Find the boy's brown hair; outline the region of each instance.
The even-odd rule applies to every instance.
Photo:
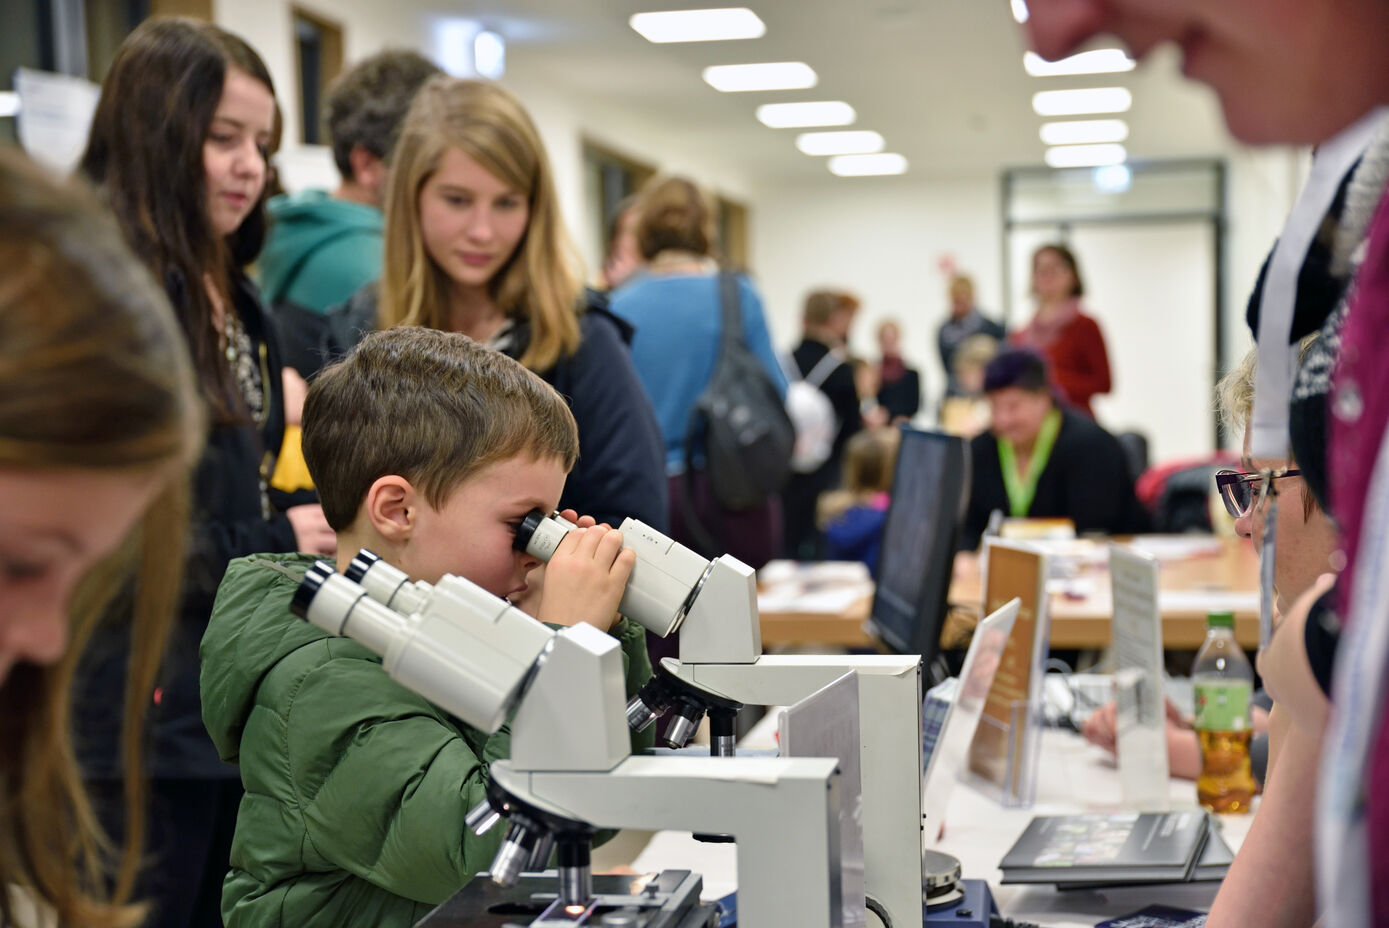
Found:
[[[373,481],[388,474],[406,477],[436,509],[461,482],[493,463],[523,454],[558,458],[570,470],[578,457],[578,430],[568,406],[555,390],[516,361],[456,333],[411,326],[368,334],[347,358],[325,369],[310,386],[303,413],[303,452],[329,524],[336,532],[350,528]]]

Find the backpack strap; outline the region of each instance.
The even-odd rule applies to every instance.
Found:
[[[836,347],[829,350],[823,358],[806,373],[802,379],[809,384],[817,388],[821,387],[826,379],[845,362],[845,356],[842,348]]]
[[[742,340],[742,329],[738,275],[731,270],[721,270],[719,276],[719,285],[722,320],[721,343],[720,356],[725,353]]]

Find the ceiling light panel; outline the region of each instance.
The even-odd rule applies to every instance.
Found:
[[[1135,62],[1123,49],[1110,48],[1084,52],[1052,62],[1045,59],[1030,50],[1024,53],[1024,68],[1029,75],[1039,77],[1129,72],[1135,68]]]
[[[749,8],[721,8],[659,12],[635,13],[629,20],[630,26],[653,44],[736,40],[760,38],[766,32],[765,23]]]
[[[1116,119],[1082,120],[1043,123],[1039,133],[1042,142],[1048,145],[1058,145],[1112,143],[1123,142],[1128,138],[1129,130],[1126,121]]]
[[[1127,158],[1125,147],[1117,144],[1099,144],[1095,145],[1080,145],[1060,146],[1049,148],[1045,154],[1046,163],[1054,168],[1092,167],[1122,164]]]
[[[866,176],[903,174],[907,169],[908,163],[903,155],[895,153],[840,155],[829,159],[828,167],[831,172],[839,176]]]
[[[796,147],[808,155],[866,155],[883,150],[883,138],[880,134],[863,129],[858,129],[845,132],[803,132],[796,137]]]
[[[1029,18],[1029,11],[1025,0],[1010,0],[1011,9],[1013,17],[1018,24],[1027,22]]]
[[[1038,115],[1046,117],[1079,115],[1097,113],[1116,113],[1128,111],[1132,104],[1132,95],[1127,89],[1120,87],[1108,87],[1068,90],[1042,91],[1033,95],[1033,109]]]
[[[851,105],[842,101],[814,101],[810,102],[763,104],[756,109],[757,119],[770,128],[797,128],[852,125],[857,116]]]
[[[721,92],[744,92],[805,89],[814,87],[818,79],[813,69],[803,62],[774,62],[768,63],[715,66],[705,68],[702,79]]]

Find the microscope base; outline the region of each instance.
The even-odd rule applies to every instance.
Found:
[[[610,918],[607,923],[640,928],[711,928],[718,924],[719,910],[715,906],[700,903],[702,877],[689,871],[668,870],[649,876],[615,875],[594,875],[593,882],[594,899],[583,912],[570,912],[557,900],[557,875],[554,870],[523,875],[515,887],[501,887],[483,874],[420,921],[414,928],[567,928],[603,925],[605,917],[619,911],[630,918],[619,920]]]
[[[999,912],[986,880],[965,879],[959,881],[958,886],[963,896],[952,901],[933,905],[923,905],[923,923],[926,928],[989,928],[990,916]]]

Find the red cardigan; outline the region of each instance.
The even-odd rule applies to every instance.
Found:
[[[1026,338],[1026,330],[1015,331],[1010,339],[1014,344],[1032,347],[1042,352],[1051,367],[1051,376],[1063,399],[1078,411],[1093,419],[1092,396],[1109,392],[1113,386],[1104,338],[1096,321],[1087,315],[1079,314],[1047,344],[1033,344]]]

